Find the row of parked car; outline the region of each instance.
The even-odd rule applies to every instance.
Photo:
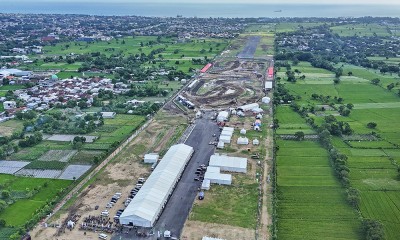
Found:
[[[200,181],[204,180],[204,175],[207,169],[207,167],[203,164],[201,165],[197,168],[195,173],[196,175],[197,176],[193,179],[196,181]]]
[[[130,195],[129,196],[124,203],[125,206],[128,206],[129,204],[139,191],[143,185],[146,179],[144,178],[139,178],[136,183],[135,187],[130,191]]]

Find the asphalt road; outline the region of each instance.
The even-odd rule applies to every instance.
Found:
[[[261,37],[259,36],[251,36],[247,41],[245,46],[243,50],[236,56],[239,58],[254,58],[254,55],[256,51],[256,49],[261,39]]]
[[[186,141],[185,144],[193,147],[195,151],[192,157],[182,175],[182,176],[161,215],[154,227],[154,231],[155,235],[148,237],[138,237],[134,230],[127,233],[118,234],[114,235],[112,239],[143,239],[150,240],[157,239],[157,230],[162,233],[166,230],[171,231],[173,237],[180,237],[184,224],[188,216],[194,201],[198,193],[197,189],[201,185],[201,181],[194,181],[196,169],[202,164],[208,165],[210,156],[214,153],[215,147],[214,145],[209,145],[209,142],[214,140],[213,133],[219,134],[219,129],[215,122],[205,118],[203,118],[196,120],[196,125],[192,132]]]

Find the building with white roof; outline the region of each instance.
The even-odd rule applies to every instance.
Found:
[[[246,158],[236,157],[232,157],[224,155],[219,155],[213,154],[210,158],[209,166],[221,168],[219,169],[223,171],[238,172],[246,173],[247,171],[247,160]]]
[[[187,163],[190,159],[194,151],[192,147],[184,144],[179,144],[171,147],[164,156],[137,194],[129,204],[125,210],[121,215],[119,219],[120,223],[126,225],[130,224],[141,227],[153,227],[156,221],[160,215],[174,189],[176,184],[185,168]]]

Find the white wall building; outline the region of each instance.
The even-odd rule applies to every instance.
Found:
[[[144,163],[156,163],[158,161],[159,157],[160,156],[156,153],[151,153],[149,154],[145,154],[144,157]]]
[[[245,158],[236,157],[232,157],[224,155],[212,155],[210,158],[209,166],[221,168],[219,169],[223,171],[235,172],[239,172],[246,173],[247,171],[247,159]]]

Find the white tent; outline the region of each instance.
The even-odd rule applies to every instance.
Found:
[[[237,144],[240,145],[245,145],[249,144],[249,142],[248,138],[244,137],[239,137],[237,141]]]
[[[230,113],[226,111],[223,111],[219,112],[219,113],[217,117],[217,122],[221,122],[228,121],[229,114]]]
[[[225,127],[224,126],[223,131],[227,131],[233,133],[234,132],[234,128],[232,127]]]
[[[231,137],[229,136],[222,135],[224,136],[220,136],[219,141],[225,143],[230,143],[231,141]]]
[[[253,107],[252,112],[257,114],[260,113],[264,112],[264,110],[260,108],[254,108]]]
[[[258,139],[254,139],[253,141],[253,145],[259,145],[259,140]]]
[[[156,163],[158,161],[159,157],[160,156],[156,153],[151,153],[149,154],[145,154],[144,157],[144,163]]]
[[[268,104],[269,103],[271,99],[268,97],[263,97],[262,100],[263,103]]]
[[[259,113],[258,115],[257,113],[256,119],[262,119],[262,117],[263,117],[261,113]]]
[[[238,107],[238,109],[244,111],[248,111],[255,108],[259,108],[259,104],[257,103],[251,103],[253,104],[249,104]]]
[[[223,149],[224,147],[224,142],[220,141],[219,141],[217,145],[218,150],[219,149]]]
[[[231,185],[232,181],[232,176],[229,174],[225,174],[210,172],[207,171],[204,176],[204,179],[210,181],[210,183],[214,183],[222,185]]]
[[[209,190],[210,189],[210,185],[211,183],[209,179],[205,179],[202,183],[201,189],[204,190]]]
[[[199,118],[203,115],[202,114],[201,111],[197,111],[199,112],[196,112],[196,116],[194,117]]]
[[[237,115],[241,117],[245,116],[245,115],[242,111],[239,111],[238,110]]]
[[[255,132],[256,131],[260,131],[260,126],[256,125],[254,127]]]
[[[246,132],[247,132],[244,128],[240,130],[240,134],[246,134]]]
[[[164,208],[170,195],[173,191],[187,163],[194,152],[192,147],[184,144],[179,144],[171,147],[167,152],[139,191],[121,215],[119,219],[121,224],[131,224],[135,226],[146,227],[152,227]]]
[[[232,157],[224,155],[212,155],[210,158],[209,167],[219,167],[221,171],[239,172],[246,173],[247,171],[247,159],[245,158],[236,157]]]

